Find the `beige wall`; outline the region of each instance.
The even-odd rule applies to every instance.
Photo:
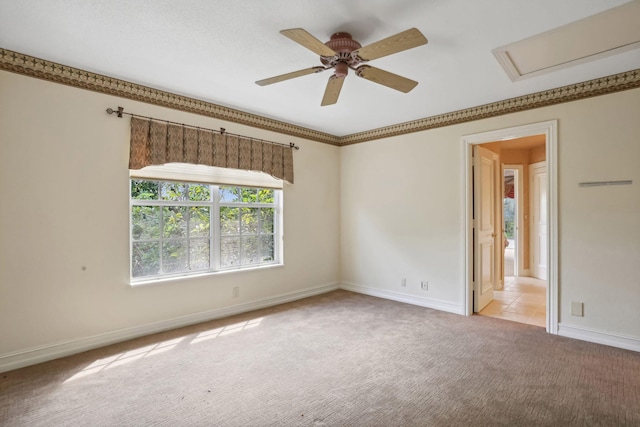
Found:
[[[563,327],[630,338],[637,347],[640,339],[640,244],[640,167],[640,120],[640,88],[614,94],[483,120],[345,147],[341,150],[341,275],[343,282],[379,293],[463,309],[466,285],[464,259],[465,226],[464,197],[464,149],[461,136],[558,119],[559,322]],[[578,182],[633,179],[633,186],[583,188]],[[570,316],[570,301],[584,302],[585,317]],[[420,290],[421,280],[429,280],[429,291]],[[400,287],[400,278],[407,276],[407,288]]]
[[[529,150],[529,164],[531,164],[544,161],[546,160],[546,154],[544,145],[539,147],[536,147]]]
[[[339,281],[338,195],[339,191],[339,148],[328,145],[276,134],[204,117],[51,83],[0,71],[0,180],[2,191],[0,206],[0,364],[3,356],[61,343],[67,343],[112,333],[190,315],[315,289]],[[106,113],[106,108],[124,106],[126,111],[216,129],[224,126],[228,131],[269,140],[297,143],[302,148],[294,153],[295,185],[284,185],[284,267],[278,267],[189,278],[154,285],[131,287],[129,283],[128,118],[119,119]],[[232,298],[233,286],[240,286],[240,298]]]
[[[637,188],[640,182],[640,89],[340,148],[56,84],[0,71],[0,183],[3,188],[0,219],[0,362],[64,344],[73,349],[127,330],[218,309],[232,311],[239,304],[276,300],[280,296],[311,291],[339,281],[392,298],[419,301],[453,312],[464,312],[464,155],[462,135],[558,119],[559,269],[560,324],[640,341],[640,193]],[[156,285],[133,287],[129,286],[128,149],[128,120],[107,115],[104,109],[120,105],[133,112],[211,128],[224,127],[236,133],[299,144],[302,149],[295,153],[296,184],[285,188],[285,266],[178,280]],[[578,182],[633,179],[631,186],[582,188]],[[569,314],[570,301],[585,302],[585,317],[574,317]],[[233,286],[240,286],[240,298],[231,298]],[[429,291],[420,290],[420,280],[429,280]],[[407,287],[400,287],[401,277],[407,277]]]

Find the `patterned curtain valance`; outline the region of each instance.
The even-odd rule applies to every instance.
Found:
[[[294,180],[293,161],[293,148],[260,140],[198,128],[137,117],[131,117],[130,156],[129,169],[140,169],[146,166],[170,163],[186,163],[263,172],[293,184]]]

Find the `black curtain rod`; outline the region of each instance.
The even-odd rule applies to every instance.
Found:
[[[221,128],[218,130],[185,124],[162,119],[158,119],[151,117],[130,113],[124,112],[124,107],[118,107],[117,110],[111,108],[107,108],[106,112],[109,114],[116,114],[118,118],[122,118],[123,115],[130,115],[128,116],[143,118],[163,122],[170,124],[179,125],[184,127],[188,127],[192,128],[220,133],[221,135],[225,134],[249,139],[259,141],[265,143],[291,148],[297,149],[301,148],[293,143],[286,144],[275,142],[265,140],[261,139],[227,132],[225,128]]]

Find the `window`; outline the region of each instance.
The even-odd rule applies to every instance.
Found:
[[[130,182],[131,212],[131,276],[133,280],[160,278],[280,263],[281,221],[281,189],[232,186],[223,186],[200,183],[138,179],[132,178]]]

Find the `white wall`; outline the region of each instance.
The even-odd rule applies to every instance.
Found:
[[[56,84],[5,72],[0,72],[0,277],[0,365],[33,355],[36,350],[62,344],[62,351],[70,349],[69,343],[79,339],[78,349],[92,336],[108,334],[100,339],[118,337],[117,331],[135,331],[142,326],[201,313],[205,313],[284,295],[303,295],[339,281],[339,148],[209,118]],[[178,280],[156,285],[133,287],[129,285],[128,117],[120,119],[106,113],[106,108],[124,106],[126,111],[216,129],[223,126],[230,132],[281,142],[294,142],[302,148],[294,153],[295,185],[284,184],[284,236],[285,266]],[[232,298],[233,286],[240,286],[240,298]]]
[[[482,132],[550,120],[558,119],[559,299],[560,330],[582,331],[630,340],[640,350],[640,190],[640,88],[614,94],[453,126],[341,148],[341,279],[356,290],[393,297],[404,296],[421,304],[462,312],[464,308],[464,173],[462,136]],[[634,180],[631,186],[584,188],[578,187],[579,181]],[[584,302],[585,317],[570,316],[570,301]],[[429,291],[420,290],[420,280],[429,280]],[[399,286],[402,276],[407,277],[407,288]]]

